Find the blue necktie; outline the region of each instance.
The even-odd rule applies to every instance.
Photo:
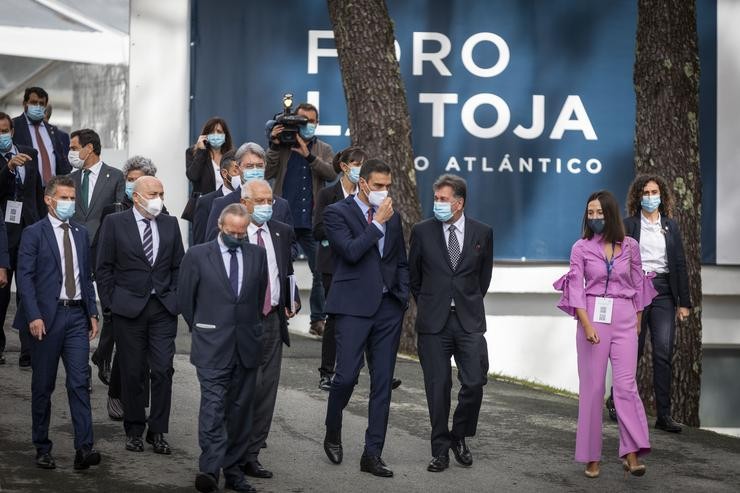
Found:
[[[237,250],[235,249],[228,249],[230,257],[229,280],[233,291],[235,296],[238,296],[238,262],[236,254]]]
[[[153,246],[153,242],[152,231],[149,219],[143,219],[145,227],[143,238],[143,248],[150,265],[154,264]]]

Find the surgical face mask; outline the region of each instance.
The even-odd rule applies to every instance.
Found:
[[[373,207],[379,207],[388,195],[388,191],[369,191],[368,196],[368,200]]]
[[[242,170],[243,181],[248,182],[256,179],[263,180],[265,171],[264,168],[250,168]]]
[[[135,182],[131,182],[127,181],[125,184],[125,193],[129,200],[133,200],[133,196],[134,186]]]
[[[596,234],[601,234],[605,227],[605,220],[602,218],[598,218],[596,219],[588,219],[588,225],[592,231]]]
[[[80,169],[84,167],[84,160],[79,157],[80,152],[71,150],[68,153],[68,160],[71,166],[76,169]]]
[[[661,204],[661,200],[660,195],[644,195],[641,201],[641,205],[643,209],[650,213],[654,212],[659,206]]]
[[[241,186],[241,177],[237,175],[238,176],[231,176],[230,179],[230,183],[233,190],[235,190]]]
[[[348,174],[348,177],[351,182],[355,184],[359,182],[361,168],[359,167],[350,167]]]
[[[271,204],[266,204],[262,205],[255,205],[253,210],[252,217],[255,223],[259,224],[263,224],[271,219],[273,211]]]
[[[448,202],[436,202],[435,200],[433,209],[435,218],[442,222],[446,222],[453,217],[452,207],[451,206],[452,204]]]
[[[225,134],[221,133],[212,133],[207,135],[207,140],[211,147],[217,149],[221,148],[225,141]]]
[[[56,200],[55,214],[62,222],[69,220],[74,215],[75,211],[75,201],[69,200]]]
[[[246,238],[238,237],[234,236],[223,231],[221,233],[221,239],[225,246],[229,249],[235,249],[240,247],[245,244]]]
[[[161,213],[163,206],[163,202],[162,198],[158,197],[147,199],[143,198],[140,194],[141,201],[146,203],[141,204],[145,211],[151,215],[151,216],[156,217]]]
[[[308,123],[299,127],[299,131],[300,135],[304,140],[308,140],[314,137],[317,125],[318,124],[312,123]]]
[[[28,105],[26,113],[27,117],[32,121],[37,122],[41,121],[44,117],[44,106],[38,105]]]
[[[4,134],[0,134],[0,151],[5,152],[9,151],[11,148],[13,144],[12,135],[9,133],[2,133]]]

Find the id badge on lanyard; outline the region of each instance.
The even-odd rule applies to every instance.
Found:
[[[615,243],[612,243],[612,254],[611,259],[605,261],[607,272],[607,276],[604,294],[602,297],[596,297],[595,302],[593,318],[594,322],[605,324],[611,324],[613,305],[613,298],[607,298],[606,296],[609,282],[614,263],[614,253]]]

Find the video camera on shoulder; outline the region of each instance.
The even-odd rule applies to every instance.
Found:
[[[283,130],[278,136],[281,145],[293,147],[297,144],[297,135],[299,131],[299,127],[308,124],[308,119],[304,116],[298,115],[292,110],[293,104],[293,95],[287,92],[283,97],[283,109],[282,113],[278,113],[274,117],[275,124],[283,125]]]

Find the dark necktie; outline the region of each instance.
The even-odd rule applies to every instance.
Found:
[[[270,280],[269,265],[268,268],[268,275],[266,291],[265,299],[263,307],[263,315],[267,315],[271,311],[272,307],[271,302],[271,287]],[[257,242],[258,246],[266,249],[266,246],[262,237],[263,229],[258,227],[257,234]]]
[[[148,219],[143,219],[145,226],[143,237],[143,246],[145,254],[150,264],[152,266],[154,262],[153,247],[153,242],[151,226],[151,221]]]
[[[45,144],[43,140],[39,128],[41,123],[33,125],[35,132],[36,141],[38,148],[39,154],[41,158],[41,168],[43,183],[41,184],[45,187],[47,182],[51,179],[52,175],[51,165],[48,153]]]
[[[457,236],[455,232],[457,228],[453,225],[449,226],[448,251],[451,265],[453,270],[455,270],[459,261],[460,255],[460,247],[459,242]]]
[[[83,171],[83,177],[81,185],[81,189],[83,204],[86,209],[88,208],[90,199],[89,194],[89,176],[91,172],[88,168]]]
[[[63,241],[64,273],[64,280],[65,292],[67,299],[71,300],[75,299],[76,291],[75,273],[74,269],[73,254],[71,242],[69,234],[69,223],[63,223],[59,226],[63,229]]]
[[[368,224],[372,223],[374,215],[374,211],[373,207],[371,207],[368,209],[367,216],[367,220]]]
[[[236,249],[228,249],[230,256],[229,274],[229,278],[230,284],[235,296],[238,296],[238,280],[238,260],[236,255],[237,251]]]

